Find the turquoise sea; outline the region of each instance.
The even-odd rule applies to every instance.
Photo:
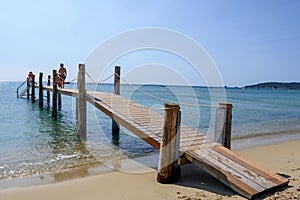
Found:
[[[45,99],[43,108],[39,108],[38,101],[34,102],[25,98],[17,98],[16,89],[22,82],[0,82],[0,180],[21,176],[41,174],[104,162],[121,156],[134,157],[144,155],[155,150],[154,149],[122,127],[119,138],[111,137],[111,119],[106,116],[92,106],[88,104],[88,140],[85,147],[77,137],[74,108],[75,102],[73,97],[62,96],[63,105],[59,111],[57,120],[51,117],[51,101],[49,107]],[[232,137],[237,138],[259,134],[282,133],[300,133],[300,90],[272,90],[252,89],[244,90],[237,88],[218,88],[150,85],[140,86],[121,85],[121,94],[135,101],[160,113],[165,99],[177,102],[181,102],[182,118],[183,123],[208,134],[212,132],[214,127],[215,107],[205,106],[210,104],[217,105],[219,101],[226,101],[233,104]],[[94,90],[103,90],[111,92],[113,87],[109,84],[105,84],[100,87],[90,83],[87,87]],[[154,98],[139,91],[141,90],[159,98]],[[75,84],[70,84],[65,87],[76,87]],[[38,97],[38,90],[35,91]],[[226,95],[224,99],[222,94]]]

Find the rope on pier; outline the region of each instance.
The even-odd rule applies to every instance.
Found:
[[[111,94],[111,93],[106,90],[106,89],[102,87],[100,83],[101,83],[113,77],[114,75],[115,77],[115,73],[104,79],[97,83],[89,74],[90,73],[86,72],[87,76],[90,78],[93,83],[98,85],[102,91],[106,93]],[[149,108],[145,106],[137,104],[133,102],[128,100],[129,101],[127,101],[120,99],[119,100],[127,104],[129,104],[133,106],[140,107],[147,109],[158,110],[165,110],[165,108],[164,107],[160,108]]]
[[[70,81],[64,80],[64,82],[75,82],[77,80],[77,76],[76,76],[71,80]],[[47,82],[48,81],[48,77],[44,77],[43,80],[45,82]],[[60,77],[59,78],[62,80]]]
[[[108,80],[114,76],[116,74],[113,74],[106,78],[98,82],[95,81],[90,75],[86,70],[86,74],[90,79],[93,83],[100,87],[100,89],[106,93],[110,93],[102,87],[100,83],[102,83]]]
[[[64,81],[67,82],[75,82],[77,80],[77,76],[75,76],[72,80],[68,81]]]
[[[92,78],[88,72],[86,72],[87,75],[93,83],[98,85],[102,91],[106,92],[104,93],[109,93],[106,89],[102,87],[100,83],[104,83],[103,82],[108,80],[114,76],[117,76],[123,81],[131,87],[140,92],[154,99],[155,99],[166,102],[177,104],[194,107],[202,107],[213,108],[217,108],[220,106],[218,105],[199,104],[192,104],[183,102],[179,102],[171,101],[171,100],[155,96],[143,90],[142,90],[135,86],[130,83],[121,77],[117,74],[115,74],[115,73],[102,80],[98,82],[97,82]],[[137,104],[132,103],[129,101],[123,101],[124,103],[128,103],[134,106],[141,107],[148,109],[155,110],[164,110],[167,109],[163,107],[161,108],[149,108],[145,106]]]
[[[220,107],[216,105],[202,104],[193,104],[182,102],[176,102],[163,98],[155,96],[138,88],[131,84],[127,81],[121,77],[117,74],[114,74],[117,76],[123,81],[127,84],[132,87],[136,90],[142,93],[155,99],[162,100],[160,101],[165,101],[170,103],[179,104],[187,106],[198,107],[202,107],[215,108]]]

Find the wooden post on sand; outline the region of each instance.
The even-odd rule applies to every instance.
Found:
[[[83,64],[79,64],[78,81],[78,96],[77,119],[78,119],[77,124],[77,131],[78,135],[82,141],[86,141],[86,103],[85,96],[86,92],[85,87],[85,65]]]
[[[56,84],[57,76],[57,71],[55,70],[53,70],[53,85],[52,100],[52,117],[57,118],[57,82]]]
[[[215,130],[215,134],[214,136],[216,141],[220,143],[225,147],[229,149],[231,148],[231,134],[232,114],[232,108],[233,108],[232,104],[226,103],[219,103],[219,106],[216,111]]]
[[[31,89],[32,91],[31,92],[32,102],[35,102],[35,75],[33,75],[32,78],[32,82]]]
[[[177,181],[181,175],[181,171],[179,165],[178,167],[179,149],[180,127],[181,114],[180,113],[180,108],[178,104],[169,104],[165,103],[164,108],[165,108],[164,112],[164,116],[163,135],[160,150],[158,169],[157,181],[161,183],[171,183]]]
[[[40,72],[39,77],[39,107],[42,108],[43,106],[43,74],[44,73]]]
[[[114,84],[114,94],[119,95],[120,95],[120,66],[115,66]],[[113,118],[112,120],[112,131],[113,141],[114,141],[118,140],[119,136],[119,129],[120,131],[119,125]]]

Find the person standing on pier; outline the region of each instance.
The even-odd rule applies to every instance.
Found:
[[[32,71],[30,71],[27,78],[27,84],[30,88],[32,85],[33,79],[33,75]]]
[[[67,72],[66,68],[65,68],[63,63],[60,64],[60,69],[58,71],[58,76],[61,80],[62,82],[61,86],[62,84],[62,88],[64,88],[64,83],[67,76]]]

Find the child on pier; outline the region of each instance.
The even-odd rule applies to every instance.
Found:
[[[59,73],[56,77],[55,83],[56,81],[56,83],[59,88],[63,88],[63,80],[59,75]]]
[[[58,72],[58,76],[61,80],[61,86],[60,87],[64,88],[64,82],[66,78],[67,74],[67,72],[66,68],[65,68],[63,63],[61,63],[60,66],[60,68]]]
[[[30,88],[32,85],[33,79],[33,75],[32,71],[30,71],[27,78],[27,84]]]

